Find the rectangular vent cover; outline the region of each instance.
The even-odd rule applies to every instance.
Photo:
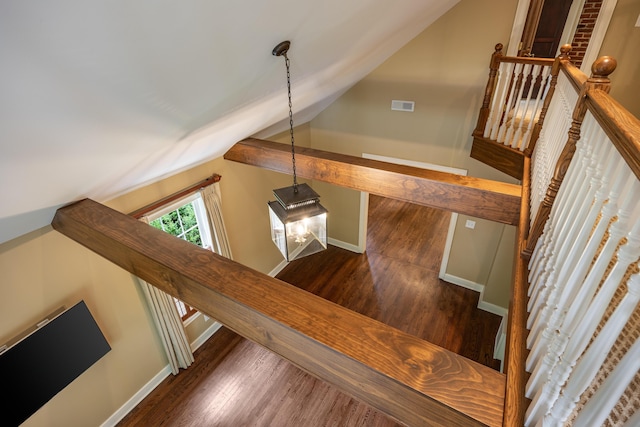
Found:
[[[391,106],[391,110],[399,111],[412,112],[414,111],[414,107],[415,103],[416,102],[412,101],[392,100]]]

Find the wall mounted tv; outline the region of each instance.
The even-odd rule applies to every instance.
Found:
[[[109,351],[110,347],[84,302],[82,301],[54,317],[48,318],[39,323],[35,330],[16,342],[8,345],[0,355],[0,426],[16,426],[22,423],[58,393]]]

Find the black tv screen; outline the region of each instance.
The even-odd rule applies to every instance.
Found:
[[[0,425],[16,426],[22,423],[59,392],[109,351],[110,347],[84,302],[83,300],[45,324],[0,354],[0,406],[4,407],[0,413]]]

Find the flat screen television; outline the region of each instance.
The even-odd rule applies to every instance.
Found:
[[[18,426],[109,351],[110,347],[84,302],[82,301],[53,318],[40,322],[36,330],[5,349],[0,355],[0,426]]]

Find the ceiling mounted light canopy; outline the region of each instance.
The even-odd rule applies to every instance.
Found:
[[[275,56],[281,56],[285,58],[289,107],[289,116],[291,143],[293,186],[273,190],[276,200],[268,202],[272,240],[288,262],[326,249],[327,245],[326,227],[327,211],[319,202],[319,195],[310,187],[306,184],[298,184],[296,174],[294,137],[290,77],[290,62],[287,55],[290,45],[290,41],[283,41],[276,46],[271,53]]]

